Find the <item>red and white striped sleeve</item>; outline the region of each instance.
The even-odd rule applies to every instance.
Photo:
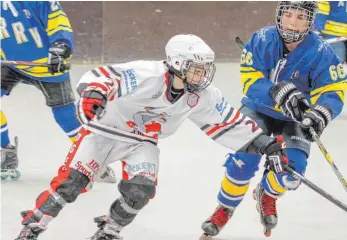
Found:
[[[190,119],[204,132],[215,141],[233,151],[236,151],[248,145],[262,133],[262,131],[258,125],[251,119],[243,114],[238,110],[233,108],[224,98],[221,93],[217,88],[210,86],[206,90],[201,97],[200,105],[195,112],[190,115]]]
[[[77,87],[77,91],[80,95],[84,89],[89,88],[96,88],[100,91],[104,92],[107,96],[109,100],[113,100],[116,96],[116,98],[122,96],[120,84],[121,84],[121,75],[112,65],[107,66],[97,67],[89,71],[83,75],[78,83]]]

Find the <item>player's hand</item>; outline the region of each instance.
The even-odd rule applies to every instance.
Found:
[[[264,150],[260,151],[264,154],[266,154],[266,158],[265,167],[266,168],[276,173],[282,173],[284,170],[284,165],[288,165],[288,159],[285,151],[286,145],[283,139],[283,138],[282,134],[276,138],[272,138],[272,140],[267,143],[262,149]]]
[[[309,104],[304,95],[304,94],[299,91],[293,83],[288,82],[284,81],[286,82],[281,82],[276,85],[271,89],[270,94],[271,98],[280,106],[284,114],[289,117],[292,117],[293,120],[300,122],[303,120],[305,111],[309,109]]]
[[[312,142],[314,141],[312,135],[309,130],[312,127],[315,131],[318,136],[320,136],[321,135],[323,131],[331,120],[332,116],[332,111],[327,107],[323,105],[317,104],[315,104],[311,106],[311,108],[307,111],[306,111],[304,115],[304,119],[301,123],[302,128],[306,139]]]
[[[98,120],[102,118],[105,114],[106,112],[107,97],[106,92],[101,89],[100,87],[96,86],[89,86],[82,92],[81,97],[76,107],[76,114],[78,119],[81,123],[82,124],[87,124],[89,121],[94,120]]]
[[[48,61],[47,60],[48,68],[49,72],[54,75],[54,73],[63,72],[69,69],[66,67],[68,66],[66,61],[65,60],[70,57],[71,53],[71,49],[70,48],[67,44],[59,42],[56,42],[49,48]]]

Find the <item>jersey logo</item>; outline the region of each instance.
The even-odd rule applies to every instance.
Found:
[[[152,107],[145,107],[144,110],[146,111],[140,111],[136,112],[133,116],[133,121],[130,121],[126,122],[128,126],[137,130],[144,134],[150,134],[150,137],[158,138],[158,137],[162,132],[161,133],[163,123],[167,122],[167,119],[170,115],[164,112],[162,113],[157,113],[150,110],[156,109]]]
[[[190,93],[188,94],[187,105],[192,108],[194,107],[198,104],[200,96],[199,98],[199,95],[198,95],[194,93]]]
[[[236,165],[240,168],[241,168],[246,164],[241,160],[239,160],[233,157],[234,158],[232,158]]]
[[[300,72],[297,70],[293,72],[290,78],[294,80],[298,80],[299,78]]]

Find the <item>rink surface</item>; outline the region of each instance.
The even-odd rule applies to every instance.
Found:
[[[156,198],[139,214],[133,223],[122,231],[125,240],[197,240],[201,234],[200,225],[212,212],[217,205],[216,198],[224,170],[222,166],[227,149],[220,146],[207,137],[190,121],[186,121],[177,133],[161,142],[159,146],[161,150],[161,164]],[[53,119],[50,109],[45,106],[43,95],[34,87],[20,84],[13,92],[11,96],[3,99],[2,106],[8,118],[11,137],[18,136],[21,177],[18,181],[2,181],[1,198],[1,240],[14,240],[21,228],[19,211],[31,209],[38,194],[49,187],[49,182],[63,162],[70,145],[70,143]],[[279,223],[270,239],[283,240],[305,240],[309,239],[320,240],[347,240],[347,213],[337,207],[303,185],[295,192],[290,192],[278,201]],[[40,240],[81,240],[91,236],[97,230],[92,218],[107,213],[110,204],[118,197],[117,185],[105,183],[97,183],[91,191],[80,196],[73,204],[69,204],[49,226],[48,230],[42,234]],[[262,175],[262,167],[252,182],[249,192],[229,223],[221,233],[218,240],[256,240],[265,239],[251,192]],[[317,147],[313,144],[306,177],[347,204],[347,195]],[[344,109],[344,114],[330,125],[324,133],[322,140],[342,173],[347,177],[347,109]],[[221,88],[227,100],[234,106],[239,106],[241,95],[237,63],[219,63],[214,84]],[[82,74],[92,66],[72,66],[72,80],[74,85]],[[120,163],[114,163],[118,180],[120,176]]]

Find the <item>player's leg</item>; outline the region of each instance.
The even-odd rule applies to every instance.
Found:
[[[75,98],[72,89],[70,80],[66,80],[62,82],[41,82],[35,81],[34,84],[42,91],[45,96],[47,106],[51,107],[53,115],[55,120],[68,137],[73,142],[81,126],[76,116],[75,111]],[[106,167],[105,171],[100,177],[100,178],[112,183],[116,183],[116,177],[114,171],[110,167]]]
[[[271,236],[271,229],[275,228],[278,221],[278,217],[276,205],[276,202],[278,198],[284,195],[287,190],[296,190],[301,183],[287,173],[277,174],[271,171],[265,171],[264,175],[260,183],[254,191],[254,196],[257,202],[257,209],[259,210],[261,221],[264,226],[264,232],[266,236]],[[284,122],[283,135],[287,145],[287,149],[286,150],[289,162],[289,166],[293,168],[300,174],[304,174],[307,164],[307,160],[310,150],[310,143],[305,139],[299,124],[294,122]]]
[[[20,172],[17,170],[18,166],[18,153],[17,155],[18,148],[18,140],[16,136],[14,139],[14,144],[11,144],[9,136],[9,133],[7,119],[2,109],[0,115],[1,127],[0,125],[1,131],[1,179],[4,180],[10,176],[13,179],[18,179],[20,176]],[[1,69],[1,97],[6,96],[4,95],[9,95],[12,90],[16,85],[22,81],[21,76],[16,72],[8,67],[2,66]]]
[[[159,150],[155,145],[145,142],[140,144],[128,155],[124,161],[123,170],[123,177],[118,186],[121,196],[113,202],[107,215],[101,216],[94,219],[98,226],[98,230],[90,240],[117,239],[122,239],[119,234],[122,229],[133,221],[142,208],[148,204],[149,200],[153,198],[155,194],[156,185],[156,181],[158,173],[159,163]]]
[[[74,94],[72,90],[71,83],[69,79],[61,82],[47,82],[33,81],[33,84],[41,90],[45,97],[47,106],[51,108],[54,118],[57,123],[69,138],[73,142],[81,126],[75,114],[75,99]]]
[[[202,224],[202,228],[205,234],[200,239],[208,239],[208,236],[216,236],[225,225],[232,215],[237,206],[241,203],[249,187],[250,181],[258,169],[258,165],[262,155],[254,154],[253,150],[249,148],[248,152],[238,152],[234,154],[229,154],[225,164],[226,169],[224,178],[223,178],[220,191],[218,195],[218,200],[219,204],[214,213]],[[243,105],[240,111],[245,115],[254,120],[263,130],[267,135],[271,135],[271,125],[272,119]]]
[[[91,133],[83,128],[82,128],[78,134],[74,143],[70,149],[64,164],[59,170],[57,176],[52,179],[49,189],[41,193],[36,200],[34,209],[32,210],[22,212],[23,219],[22,223],[24,226],[17,239],[20,240],[34,239],[47,228],[48,223],[56,217],[66,204],[74,202],[81,193],[91,188],[95,178],[99,175],[101,170],[105,167],[105,164],[114,144],[114,140]]]

